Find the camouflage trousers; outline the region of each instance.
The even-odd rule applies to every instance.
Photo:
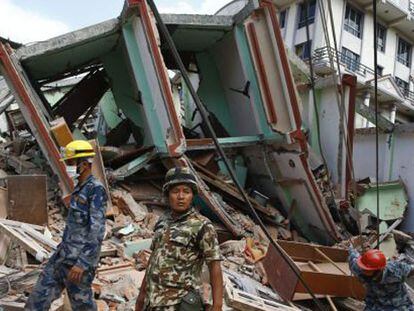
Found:
[[[73,310],[82,311],[95,311],[97,308],[93,298],[93,293],[91,287],[95,272],[93,271],[85,271],[80,284],[76,285],[67,280],[67,276],[71,267],[56,260],[56,256],[54,254],[51,258],[40,275],[34,288],[31,293],[29,298],[25,306],[25,310],[34,311],[44,311],[49,309],[53,301],[59,298],[64,288],[66,288],[68,293],[69,299]]]

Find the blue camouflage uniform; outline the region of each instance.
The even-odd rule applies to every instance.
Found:
[[[105,231],[105,213],[107,197],[103,185],[91,175],[82,185],[76,187],[71,197],[69,212],[62,241],[58,246],[56,251],[49,260],[41,274],[25,306],[25,310],[31,310],[40,311],[49,310],[50,305],[55,299],[59,298],[63,289],[67,289],[72,308],[74,310],[96,310],[96,305],[94,301],[91,285],[95,275],[95,271],[98,264],[101,246]],[[68,273],[73,266],[77,266],[85,270],[84,271],[80,284],[71,283],[67,278]]]
[[[359,279],[365,286],[367,291],[365,299],[365,311],[414,311],[414,306],[409,297],[405,282],[413,267],[410,265],[400,261],[389,261],[386,266],[379,280],[375,280],[371,277],[365,276],[357,264],[357,260],[360,255],[354,248],[350,248],[349,253],[349,263],[350,269]]]

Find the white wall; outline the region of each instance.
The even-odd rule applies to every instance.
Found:
[[[330,172],[333,179],[334,183],[338,183],[338,162],[339,130],[339,115],[337,102],[334,88],[330,87],[322,91],[319,102],[319,113],[321,140],[323,151],[325,155]]]
[[[352,6],[359,10],[364,14],[363,23],[362,40],[354,36],[343,29],[343,25],[346,3],[348,2],[341,0],[334,0],[332,4],[334,19],[334,26],[340,50],[343,46],[360,55],[362,64],[374,69],[374,62],[373,55],[374,51],[373,42],[373,17],[371,11],[366,11],[352,2]],[[408,82],[409,73],[410,69],[401,68],[396,60],[397,43],[397,36],[398,30],[392,27],[387,29],[385,52],[378,52],[378,65],[384,68],[382,74],[390,74],[398,76]],[[284,32],[285,43],[287,47],[294,51],[295,45],[305,42],[306,40],[305,28],[297,29],[298,1],[289,6],[288,10],[286,26]],[[312,48],[317,49],[326,46],[318,5],[317,4],[315,21],[311,28],[310,35],[312,39]],[[331,25],[328,24],[328,30],[332,41]],[[402,2],[405,8],[408,0],[394,0]],[[413,45],[413,61],[414,59],[414,42],[407,41]],[[327,9],[328,7],[327,0],[323,0]],[[370,79],[373,77],[367,74],[366,78]],[[414,73],[413,65],[410,72]],[[386,25],[379,19],[379,23]],[[329,16],[326,17],[329,23]]]
[[[393,159],[392,158],[392,150],[388,140],[389,136],[382,134],[380,137],[379,159],[380,175],[379,181],[383,182],[401,179],[404,183],[409,196],[409,204],[405,218],[402,227],[406,231],[414,233],[414,133],[394,133],[395,144],[394,148]],[[358,134],[355,136],[354,149],[354,163],[356,179],[361,179],[367,177],[375,177],[375,134],[363,135]]]

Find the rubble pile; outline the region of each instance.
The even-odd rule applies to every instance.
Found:
[[[151,252],[150,248],[154,227],[160,216],[169,210],[161,191],[165,169],[160,161],[154,161],[149,167],[141,171],[136,180],[113,183],[110,187],[111,201],[107,211],[106,233],[101,252],[101,257],[93,287],[100,310],[132,310],[142,282]],[[2,307],[12,305],[22,308],[45,262],[53,253],[61,239],[64,230],[67,208],[57,193],[46,191],[56,187],[51,176],[47,185],[43,184],[44,189],[35,189],[47,195],[47,204],[36,209],[47,211],[47,218],[43,224],[35,223],[10,216],[19,214],[14,211],[23,207],[19,201],[12,205],[7,204],[0,220],[0,265],[0,299]],[[266,255],[268,244],[264,234],[247,213],[241,209],[240,199],[232,183],[206,169],[200,164],[195,164],[211,177],[207,180],[212,184],[221,182],[224,186],[211,194],[220,202],[222,207],[243,230],[245,236],[240,239],[228,239],[232,236],[213,215],[208,215],[216,225],[221,243],[220,248],[224,259],[222,266],[225,274],[228,309],[243,310],[243,306],[251,300],[261,301],[263,307],[256,306],[256,310],[267,310],[266,303],[287,310],[296,309],[284,303],[282,298],[268,286],[268,281],[262,262]],[[266,214],[268,219],[267,226],[274,239],[305,241],[291,226],[288,219],[285,219],[276,207],[269,203],[267,198],[256,191],[251,198],[258,210]],[[8,192],[12,192],[8,179],[13,176],[33,177],[38,175],[17,175],[20,171],[7,161],[11,158],[22,158],[9,148],[7,157],[3,155],[2,168],[6,204],[8,199]],[[209,281],[205,279],[205,300],[209,302]],[[195,207],[205,215],[206,207],[196,202]],[[62,299],[55,303],[63,308],[66,300]],[[24,161],[32,164],[33,158],[26,157]]]
[[[61,158],[61,149],[74,140],[89,140],[95,151],[91,172],[103,185],[109,199],[106,214],[106,231],[93,287],[99,310],[132,310],[148,265],[154,229],[161,216],[170,210],[162,191],[166,171],[173,167],[188,167],[197,180],[199,191],[193,206],[214,224],[220,244],[225,285],[225,310],[296,310],[316,307],[300,278],[327,308],[334,310],[362,310],[365,289],[348,268],[348,247],[374,246],[380,234],[381,248],[388,258],[396,257],[414,264],[414,241],[410,235],[397,229],[405,214],[409,202],[403,180],[380,183],[381,210],[376,209],[377,183],[371,178],[357,181],[347,160],[353,158],[342,145],[342,140],[353,143],[342,131],[325,136],[306,126],[319,118],[301,90],[310,90],[308,75],[301,70],[287,54],[277,20],[277,10],[271,1],[251,2],[234,16],[163,15],[167,29],[174,30],[173,39],[187,72],[177,66],[166,40],[159,34],[154,15],[145,1],[127,1],[119,17],[49,40],[20,47],[16,50],[0,42],[0,235],[0,309],[21,310],[45,263],[56,249],[63,235],[73,183]],[[213,142],[214,135],[226,154],[238,180],[248,195],[249,205],[239,192]],[[349,108],[355,104],[357,79],[347,74],[348,78],[341,86],[342,94],[349,94]],[[316,143],[333,137],[338,148],[329,148],[328,163],[323,163],[323,155],[315,153]],[[62,297],[54,303],[53,310],[71,310],[64,292]],[[203,273],[204,302],[211,302],[208,273]],[[330,112],[320,121],[335,124],[344,121]],[[263,222],[266,230],[256,224],[250,204]],[[190,96],[190,83],[198,96]],[[197,97],[205,108],[196,107]],[[268,233],[276,245],[267,239]]]
[[[100,260],[93,286],[99,310],[133,310],[151,253],[150,248],[155,225],[160,217],[169,210],[162,192],[163,176],[166,170],[165,160],[155,160],[130,179],[115,182],[110,177],[114,168],[112,159],[105,162],[108,174],[110,202],[108,206],[105,238],[102,247]],[[19,175],[19,170],[7,160],[21,158],[7,142],[2,146],[5,151],[1,163],[3,202],[0,221],[0,304],[4,307],[22,308],[44,264],[56,248],[64,231],[67,208],[58,192],[46,189],[57,189],[52,175],[47,178],[47,183],[37,184],[32,182],[40,175]],[[243,235],[236,239],[207,207],[202,200],[195,200],[195,207],[213,221],[219,236],[225,285],[225,310],[293,310],[306,309],[306,305],[311,306],[308,295],[295,289],[286,295],[275,282],[285,286],[275,275],[289,270],[269,247],[269,242],[261,228],[257,226],[245,209],[234,186],[223,171],[219,171],[218,167],[210,164],[208,169],[201,164],[199,156],[190,161],[200,174],[203,181],[210,185],[209,192],[219,203],[221,207],[242,230]],[[271,235],[285,250],[302,274],[319,272],[322,279],[327,274],[345,275],[348,279],[342,282],[355,282],[347,267],[347,249],[351,244],[360,245],[367,241],[374,245],[376,234],[367,224],[363,235],[338,243],[334,248],[324,247],[309,243],[307,239],[299,234],[297,229],[267,197],[256,190],[251,189],[249,198],[264,220]],[[25,207],[24,202],[10,203],[9,199],[15,185],[11,180],[19,176],[30,179],[37,193],[43,193],[45,206],[36,206],[34,213],[47,212],[47,218],[42,220],[32,215],[28,218],[21,215],[18,210]],[[412,237],[391,226],[383,235],[382,239],[389,239],[391,234],[398,243],[401,259],[414,262]],[[326,305],[333,304],[340,310],[362,309],[363,304],[351,298],[328,298]],[[203,276],[204,300],[211,303],[210,290],[207,270]],[[54,310],[63,310],[68,303],[64,293],[62,298],[54,303]],[[42,172],[33,157],[25,156],[24,161],[34,164],[38,172]],[[355,295],[355,286],[349,296]],[[107,152],[105,146],[101,153]],[[50,174],[47,169],[42,173]],[[338,296],[347,296],[338,292]],[[375,219],[370,221],[371,227]]]

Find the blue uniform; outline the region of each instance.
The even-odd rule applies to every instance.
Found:
[[[63,289],[67,289],[73,310],[96,310],[96,305],[93,299],[93,294],[91,288],[91,284],[94,278],[96,268],[98,264],[101,246],[105,231],[105,213],[107,197],[103,185],[91,175],[82,185],[76,187],[71,197],[69,212],[62,241],[58,246],[56,251],[49,260],[41,274],[31,294],[25,307],[25,310],[41,311],[49,309],[52,302],[59,297]],[[68,273],[73,266],[77,266],[85,270],[80,284],[74,284],[67,280]]]
[[[364,275],[357,264],[357,260],[360,255],[355,249],[350,248],[349,263],[351,271],[356,275],[365,286],[367,291],[365,302],[366,306],[365,311],[414,311],[414,306],[409,297],[405,282],[413,267],[411,265],[398,261],[392,261],[388,262],[380,280],[374,280],[371,278]]]

